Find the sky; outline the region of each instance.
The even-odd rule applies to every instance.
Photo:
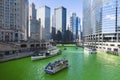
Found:
[[[29,0],[29,3],[33,3],[32,2],[35,4],[36,8],[37,9],[42,6],[45,5],[51,8],[51,16],[53,14],[54,8],[56,8],[62,6],[68,9],[67,10],[68,17],[70,13],[75,12],[76,13],[78,17],[82,18],[82,0]]]

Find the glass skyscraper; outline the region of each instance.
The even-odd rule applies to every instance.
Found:
[[[105,45],[109,45],[110,44],[102,44],[105,43],[119,42],[120,40],[120,0],[84,0],[83,3],[84,4],[83,9],[83,31],[84,43],[91,44],[91,42],[100,42],[95,45],[98,45],[98,48],[109,50],[108,49]],[[116,46],[117,49],[119,47],[115,44],[113,45]],[[104,47],[102,46],[104,45]]]
[[[73,34],[73,41],[74,41],[80,38],[80,19],[81,18],[77,17],[76,13],[72,13],[70,17],[70,27]]]
[[[115,33],[116,31],[116,0],[111,0],[107,2],[106,1],[103,5],[102,12],[102,33]]]
[[[41,38],[40,31],[41,33],[40,29],[41,31],[41,19],[38,19],[37,21],[36,14],[37,10],[36,10],[34,2],[33,4],[32,2],[29,6],[29,14],[28,21],[29,19],[28,23],[29,23],[28,29],[29,39],[32,40],[40,40]]]
[[[66,8],[62,7],[57,7],[59,8],[55,8],[54,12],[55,22],[56,31],[60,30],[62,33],[63,36],[66,30],[66,15],[67,11]]]
[[[29,5],[29,37],[31,37],[31,35],[36,33],[36,13],[35,4],[33,3]]]
[[[90,24],[91,26],[91,14],[90,10],[91,6],[91,0],[83,0],[83,35],[86,36],[92,33],[92,32],[91,29],[92,31]]]
[[[41,27],[42,31],[41,29],[42,38],[41,41],[43,39],[47,41],[50,40],[50,14],[51,10],[50,7],[46,6],[44,6],[40,7],[37,11],[37,19],[39,19],[40,17],[41,21],[41,25],[42,29]]]

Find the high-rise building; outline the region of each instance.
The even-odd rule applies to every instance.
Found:
[[[41,22],[39,18],[37,21],[36,14],[37,16],[36,12],[35,5],[34,3],[31,3],[29,7],[29,25],[28,30],[29,28],[29,33],[28,33],[29,35],[29,39],[34,40],[41,40],[40,36],[41,34],[40,35]]]
[[[71,30],[73,34],[73,41],[77,41],[75,40],[80,39],[80,33],[81,31],[80,28],[81,30],[80,26],[81,28],[80,23],[80,19],[81,18],[77,17],[76,13],[72,13],[70,17],[70,24]]]
[[[52,27],[55,27],[55,15],[52,15],[52,23],[51,21]]]
[[[41,39],[41,19],[37,20],[36,21],[36,31],[35,38],[34,39],[38,41],[42,40]]]
[[[91,11],[90,13],[91,5],[91,1],[93,0],[83,0],[83,36],[86,36],[92,33],[92,29],[90,25],[91,25]]]
[[[43,6],[39,8],[37,12],[37,18],[39,19],[40,17],[41,21],[41,25],[42,29],[41,27],[42,31],[41,29],[42,36],[41,34],[42,38],[42,39],[47,40],[49,40],[51,38],[50,35],[50,8],[46,6]]]
[[[66,8],[62,7],[57,7],[59,8],[55,8],[54,12],[55,22],[56,31],[60,30],[62,33],[63,36],[66,30],[66,16],[67,12]]]
[[[27,38],[27,25],[28,21],[27,23],[28,19],[28,0],[0,0],[0,41],[15,41],[26,40]]]
[[[56,40],[56,28],[54,27],[52,27],[51,38],[54,40]]]
[[[29,36],[30,38],[34,36],[32,35],[35,35],[36,31],[36,13],[35,4],[33,3],[31,3],[29,7],[29,28],[28,26],[29,32]]]
[[[83,13],[83,32],[84,42],[85,44],[89,44],[89,45],[93,43],[94,42],[96,42],[96,45],[98,49],[101,49],[107,51],[109,50],[118,52],[119,51],[119,47],[118,47],[120,44],[119,45],[120,37],[120,22],[119,24],[120,20],[120,0],[86,0],[82,1],[84,2]]]
[[[73,34],[73,40],[76,40],[76,35],[77,37],[76,30],[77,29],[76,22],[76,16],[77,18],[76,13],[72,13],[70,17],[70,27]]]
[[[29,20],[28,20],[29,8],[29,1],[27,0],[25,0],[25,18],[24,16],[25,20],[25,29],[24,33],[25,31],[24,36],[25,34],[24,39],[24,40],[28,40],[28,24]]]
[[[81,40],[82,38],[82,36],[81,33],[82,35],[81,30],[81,22],[79,17],[77,17],[76,20],[76,38],[77,40]]]

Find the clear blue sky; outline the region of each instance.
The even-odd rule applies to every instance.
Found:
[[[65,6],[63,7],[67,8],[68,15],[70,12],[73,12],[77,13],[78,16],[82,18],[82,0],[29,0],[29,3],[33,3],[32,2],[36,5],[36,9],[37,9],[42,6],[45,5],[51,8],[52,13],[53,15],[53,11],[55,7],[56,8],[60,6]]]

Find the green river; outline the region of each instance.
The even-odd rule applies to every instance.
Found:
[[[104,53],[105,52],[98,52],[98,54],[88,54],[84,53],[82,48],[79,47],[77,50],[75,46],[66,46],[67,50],[64,50],[64,47],[60,46],[57,48],[60,48],[62,50],[62,54],[51,58],[35,61],[31,61],[31,58],[29,57],[16,60],[8,61],[9,62],[0,63],[0,80],[120,80],[120,57]],[[53,75],[46,74],[44,71],[45,66],[50,62],[54,62],[56,60],[60,59],[63,58],[68,59],[69,63],[69,68],[67,69],[65,69]]]

